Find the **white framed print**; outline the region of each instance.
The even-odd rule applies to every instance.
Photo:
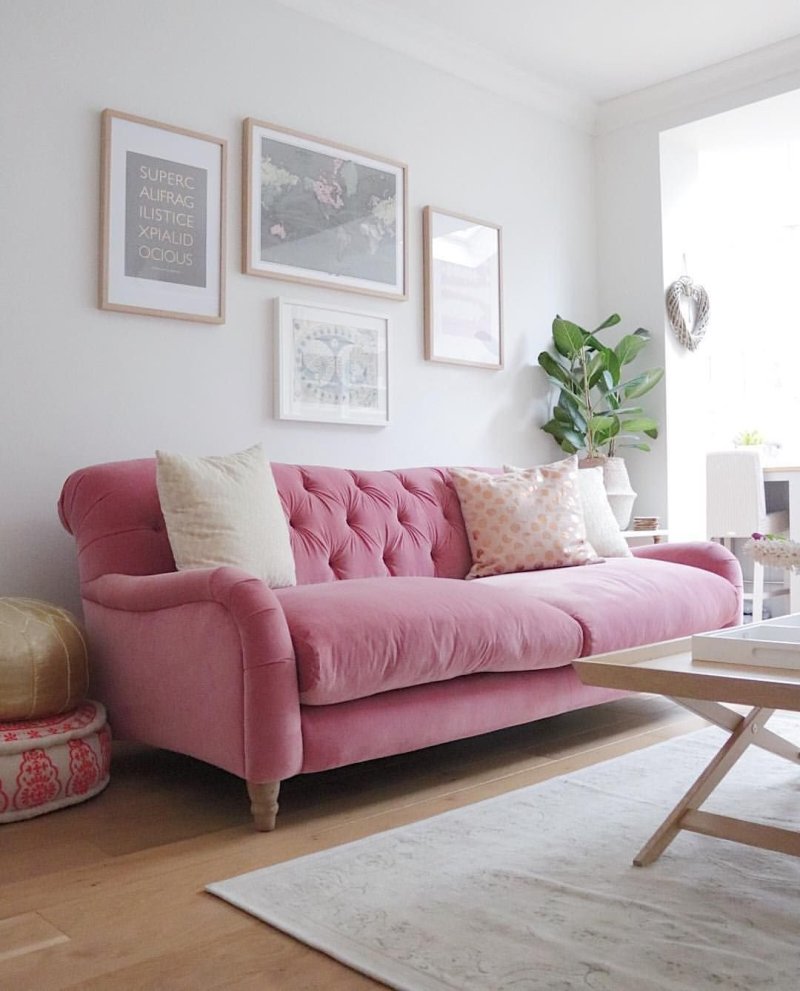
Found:
[[[276,417],[285,419],[382,426],[388,424],[388,316],[354,312],[277,298],[275,302],[275,318]]]
[[[224,323],[225,302],[225,196],[227,141],[211,136],[108,109],[102,112],[100,308],[203,322]]]
[[[404,164],[247,117],[244,123],[243,188],[243,271],[249,274],[307,283],[397,299],[406,299],[407,241],[407,168]]]
[[[423,212],[423,240],[425,308],[425,358],[429,360],[494,369],[503,368],[501,228],[494,224],[427,206]]]

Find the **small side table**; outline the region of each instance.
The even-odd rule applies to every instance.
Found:
[[[669,532],[667,529],[654,529],[650,530],[628,530],[622,531],[622,536],[630,543],[637,540],[647,541],[648,540],[655,544],[667,541]]]

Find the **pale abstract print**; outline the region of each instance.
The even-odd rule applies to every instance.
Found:
[[[292,350],[294,357],[294,401],[343,410],[379,410],[381,396],[380,355],[381,343],[379,334],[375,330],[295,318],[292,322]]]

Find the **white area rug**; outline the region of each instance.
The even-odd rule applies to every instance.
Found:
[[[722,743],[722,731],[708,729],[566,776],[339,847],[210,885],[207,890],[333,957],[401,991],[650,991],[762,991],[796,991],[800,986],[800,859],[682,832],[658,862],[644,869],[631,866],[632,858]],[[751,748],[704,808],[800,828],[800,766]],[[791,716],[775,716],[769,726],[800,743],[800,722]]]

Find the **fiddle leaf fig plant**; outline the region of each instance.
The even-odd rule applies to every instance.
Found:
[[[538,363],[558,392],[551,419],[541,428],[553,437],[564,451],[571,454],[584,451],[589,458],[613,457],[619,447],[632,447],[649,452],[650,447],[645,438],[654,439],[658,436],[658,423],[633,401],[649,392],[663,378],[663,368],[653,368],[626,378],[626,367],[637,358],[650,340],[650,333],[642,328],[624,336],[612,347],[603,344],[597,335],[620,322],[619,314],[612,314],[592,332],[556,315],[552,326],[554,354],[546,350],[538,356]]]

